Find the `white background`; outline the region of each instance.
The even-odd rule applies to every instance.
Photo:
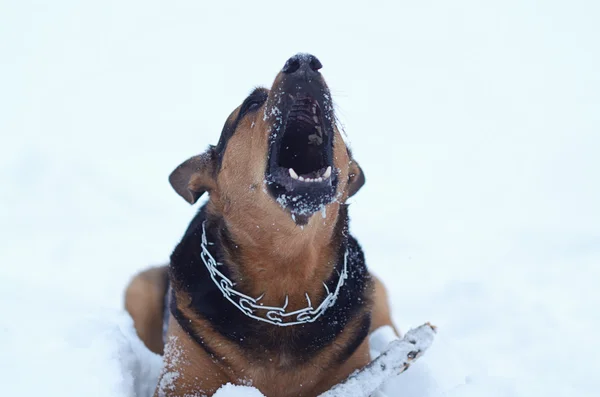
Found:
[[[256,85],[268,86],[287,58],[299,51],[314,53],[320,60],[354,153],[368,180],[351,205],[352,230],[364,247],[370,269],[385,279],[392,297],[395,319],[403,330],[429,320],[440,327],[440,335],[415,376],[407,373],[397,388],[398,395],[458,395],[563,396],[596,396],[600,387],[600,348],[596,335],[600,322],[600,24],[600,6],[594,1],[533,1],[303,2],[99,1],[0,1],[0,383],[13,395],[69,395],[64,385],[97,379],[97,392],[119,374],[95,360],[96,373],[85,363],[93,352],[94,333],[105,325],[76,327],[81,316],[120,316],[123,288],[135,272],[151,264],[164,264],[195,211],[171,190],[166,176],[183,160],[216,143],[225,118]]]

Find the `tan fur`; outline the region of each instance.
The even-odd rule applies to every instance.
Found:
[[[371,274],[372,279],[374,283],[373,309],[372,312],[370,333],[380,327],[387,325],[391,326],[399,337],[400,333],[393,323],[391,317],[391,313],[387,291],[382,281],[377,277]]]
[[[166,266],[157,267],[151,268],[135,276],[127,287],[125,294],[125,307],[132,317],[134,321],[134,326],[139,337],[150,350],[158,354],[163,354],[163,335],[162,337],[163,321],[164,299],[167,286],[166,282],[168,267]]]

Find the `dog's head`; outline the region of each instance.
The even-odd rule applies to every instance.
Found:
[[[202,194],[208,191],[211,196],[211,202],[224,213],[236,211],[256,211],[260,214],[275,211],[289,212],[296,223],[306,223],[311,216],[329,205],[343,203],[360,189],[365,180],[362,170],[352,157],[337,127],[330,92],[320,72],[322,65],[316,57],[306,54],[297,54],[288,60],[276,78],[270,90],[258,87],[231,114],[226,121],[217,145],[211,147],[203,154],[190,158],[174,170],[169,179],[175,191],[190,203],[195,203]]]

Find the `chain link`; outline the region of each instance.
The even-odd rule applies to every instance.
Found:
[[[290,312],[286,312],[289,299],[286,294],[285,302],[282,307],[269,306],[264,305],[259,301],[263,298],[264,294],[257,298],[253,298],[242,293],[234,289],[234,283],[221,272],[217,268],[222,265],[217,262],[209,251],[207,246],[214,244],[207,242],[205,226],[206,220],[202,225],[202,229],[201,258],[209,273],[213,282],[222,293],[224,297],[240,310],[245,315],[256,320],[283,327],[308,323],[312,323],[322,316],[327,309],[335,304],[340,290],[348,276],[347,269],[347,262],[348,250],[344,254],[344,259],[342,271],[334,292],[330,292],[326,284],[323,284],[327,294],[325,298],[317,308],[313,308],[309,295],[305,293],[308,305],[307,307]]]

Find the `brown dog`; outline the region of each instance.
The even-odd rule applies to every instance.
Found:
[[[211,395],[225,383],[250,384],[267,396],[317,396],[369,362],[368,333],[380,326],[391,324],[384,286],[368,273],[361,248],[348,231],[347,199],[361,188],[365,180],[362,171],[346,146],[336,124],[330,93],[320,71],[321,63],[313,55],[299,54],[288,60],[269,90],[263,88],[255,89],[227,119],[218,144],[181,164],[170,176],[172,187],[190,203],[194,203],[207,191],[210,199],[199,211],[173,253],[168,267],[150,269],[135,277],[126,291],[126,308],[132,316],[139,336],[152,351],[163,353],[163,323],[167,323],[164,369],[155,396]]]

